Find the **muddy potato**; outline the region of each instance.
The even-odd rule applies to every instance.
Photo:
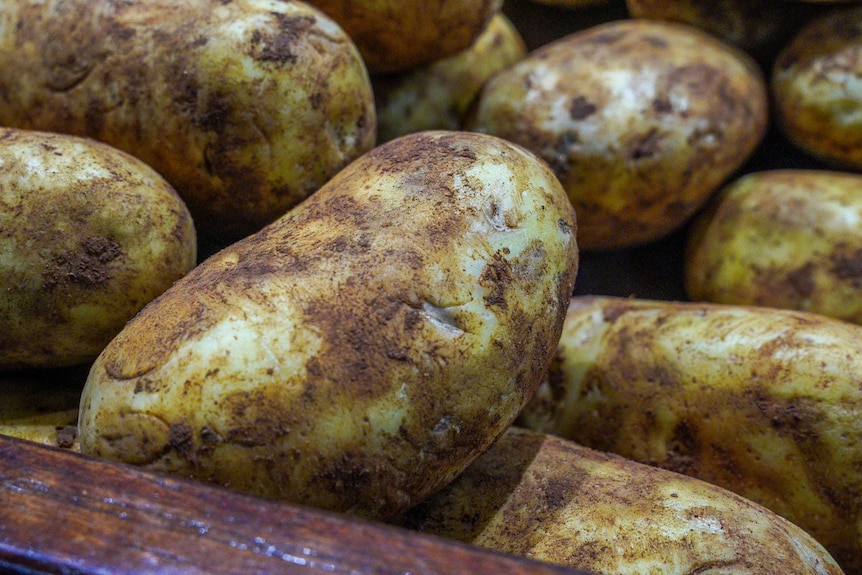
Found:
[[[457,2],[426,2],[419,0],[309,0],[312,4],[324,11],[343,27],[356,44],[369,70],[373,73],[386,73],[401,72],[452,56],[468,48],[480,34],[493,16],[501,10],[503,0],[461,0]]]
[[[549,163],[565,187],[579,216],[579,246],[585,250],[617,249],[642,244],[666,236],[683,224],[718,186],[751,154],[766,131],[767,97],[762,75],[749,56],[694,28],[676,24],[646,20],[620,20],[576,32],[534,51],[525,59],[492,77],[484,86],[465,128],[499,136],[527,147]]]
[[[584,447],[558,437],[513,427],[457,479],[398,520],[403,526],[486,548],[581,569],[601,575],[688,575],[696,573],[720,573],[724,575],[775,575],[779,574],[842,575],[833,558],[806,532],[763,507],[707,482]]]
[[[145,161],[167,179],[187,202],[203,240],[215,236],[213,243],[241,237],[276,219],[316,189],[349,162],[374,145],[375,122],[370,79],[354,44],[333,21],[311,6],[296,1],[240,0],[225,2],[214,0],[111,2],[104,0],[7,1],[0,12],[0,125],[86,135],[118,147]]]
[[[369,517],[385,517],[406,509],[449,481],[508,427],[538,385],[557,343],[577,267],[574,213],[556,178],[541,160],[509,142],[487,136],[453,132],[425,132],[393,140],[354,162],[310,198],[270,226],[209,258],[133,319],[96,360],[83,392],[79,429],[81,451],[263,495]]]
[[[714,198],[707,210],[700,214],[689,231],[685,264],[685,284],[690,299],[729,304],[757,305],[815,312],[862,325],[862,227],[862,175],[827,171],[803,170],[772,170],[748,174],[731,183]]]
[[[197,245],[194,226],[187,208],[172,187],[150,167],[123,152],[92,140],[64,135],[0,128],[0,325],[0,371],[75,365],[91,362],[132,316],[194,266]]]
[[[500,13],[492,18],[488,26],[468,49],[453,56],[405,73],[372,76],[376,107],[378,142],[384,142],[406,134],[433,129],[457,130],[461,127],[469,106],[485,81],[495,73],[520,60],[526,55],[526,46],[518,31],[506,16]]]
[[[787,138],[802,150],[829,165],[857,170],[862,169],[862,91],[858,80],[862,70],[862,7],[845,7],[831,11],[807,24],[781,51],[772,69],[771,86],[776,123]]]
[[[816,314],[770,308],[593,297],[572,298],[555,361],[545,381],[519,421],[524,427],[553,433],[588,446],[703,479],[756,501],[806,530],[826,548],[848,574],[862,574],[862,390],[858,384],[862,366],[862,327]]]

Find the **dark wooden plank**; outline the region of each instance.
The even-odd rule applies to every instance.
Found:
[[[378,523],[235,493],[218,487],[170,477],[0,435],[0,569],[14,569],[21,573],[217,573],[390,574],[453,574],[574,575],[581,572],[488,551]]]

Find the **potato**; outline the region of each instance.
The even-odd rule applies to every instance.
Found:
[[[542,378],[557,344],[578,264],[574,213],[558,181],[542,161],[513,144],[489,136],[454,132],[424,132],[391,141],[352,163],[316,193],[273,224],[207,259],[134,318],[95,361],[83,392],[79,428],[82,452],[229,486],[239,490],[372,518],[383,518],[401,512],[451,480],[511,424]]]
[[[191,214],[172,187],[149,166],[123,152],[94,141],[73,136],[0,128],[0,309],[0,371],[75,365],[91,362],[132,316],[195,265],[197,244]]]
[[[784,135],[802,150],[830,166],[862,170],[862,91],[858,79],[862,71],[862,6],[833,10],[807,24],[781,51],[772,70],[771,83],[776,123]]]
[[[771,56],[807,20],[822,12],[821,9],[801,3],[794,3],[783,0],[758,0],[754,2],[747,0],[701,0],[626,0],[627,9],[633,17],[674,21],[695,26],[713,34],[724,41],[743,49],[759,60],[765,49]]]
[[[655,241],[681,226],[722,182],[751,155],[766,130],[768,102],[763,78],[753,61],[745,54],[692,27],[649,20],[619,20],[574,33],[533,51],[527,58],[492,77],[482,89],[475,110],[464,124],[466,129],[496,135],[522,145],[547,161],[563,184],[579,216],[579,247],[586,251],[617,249]]]
[[[494,550],[609,575],[684,575],[710,573],[750,575],[786,573],[820,575],[843,573],[834,560],[809,534],[763,507],[707,482],[596,451],[554,436],[512,427],[455,481],[398,520],[402,526]]]
[[[222,243],[249,234],[282,215],[351,161],[374,145],[376,125],[370,79],[354,44],[336,24],[313,7],[297,1],[237,0],[230,2],[212,0],[111,2],[106,0],[19,0],[5,3],[0,18],[0,125],[85,135],[108,143],[142,159],[169,181],[188,204],[202,238]]]
[[[726,488],[773,510],[813,535],[850,575],[862,573],[862,389],[858,383],[862,367],[862,327],[810,313],[770,308],[602,297],[572,298],[554,365],[518,423],[526,427],[558,435],[591,447],[694,476]]]
[[[391,0],[310,0],[310,3],[321,9],[342,26],[357,45],[368,68],[373,73],[386,73],[403,72],[456,54],[468,48],[481,33],[491,18],[502,8],[503,0],[461,0],[457,2],[425,2],[418,0],[401,1]]]
[[[495,73],[522,59],[526,54],[526,45],[517,30],[506,16],[500,13],[492,18],[488,26],[468,49],[455,55],[405,73],[371,76],[375,96],[378,142],[384,142],[406,134],[433,129],[457,130],[461,127],[469,106],[485,81]]]
[[[862,227],[862,175],[818,170],[770,170],[745,175],[728,185],[699,217],[689,231],[685,270],[686,291],[691,299],[730,304],[757,305],[814,312],[862,324]]]

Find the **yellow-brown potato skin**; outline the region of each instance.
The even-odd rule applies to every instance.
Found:
[[[372,76],[378,125],[377,130],[378,142],[382,143],[406,134],[433,129],[456,130],[460,129],[472,101],[487,79],[497,72],[524,58],[527,52],[525,44],[518,31],[504,14],[499,13],[492,18],[487,27],[469,48],[455,55],[404,73]]]
[[[830,552],[848,574],[862,574],[862,393],[858,380],[862,369],[862,327],[816,314],[770,308],[584,296],[572,298],[556,359],[545,382],[518,422],[526,427],[555,434],[598,449],[693,476],[724,487],[761,504],[805,529]]]
[[[148,163],[172,184],[189,206],[201,235],[227,241],[258,230],[314,191],[339,170],[374,145],[376,126],[370,80],[355,46],[343,31],[322,13],[305,3],[286,0],[209,0],[116,2],[104,0],[27,0],[4,4],[0,19],[0,125],[90,136],[126,151]]]
[[[579,217],[579,246],[586,251],[617,249],[646,243],[667,235],[682,225],[723,181],[750,156],[766,130],[768,100],[764,80],[755,63],[742,52],[693,27],[658,21],[634,19],[610,22],[565,36],[532,52],[526,59],[495,75],[485,84],[464,128],[502,137],[528,148],[550,164],[567,191]]]
[[[422,0],[310,0],[310,3],[321,9],[341,25],[356,44],[371,74],[403,72],[454,55],[470,46],[485,28],[491,18],[501,10],[503,0],[468,0],[433,2]]]
[[[96,141],[65,135],[0,128],[0,371],[77,365],[92,362],[105,346],[142,307],[171,286],[195,265],[197,249],[195,228],[188,209],[172,187],[149,166],[123,152]]]
[[[486,548],[603,574],[626,575],[688,575],[698,573],[719,573],[723,575],[841,575],[842,571],[820,544],[796,526],[763,507],[716,486],[700,480],[591,449],[555,436],[512,427],[456,480],[398,520],[404,526]]]
[[[689,232],[684,275],[686,292],[691,299],[718,303],[766,306],[814,312],[862,325],[862,215],[862,175],[820,170],[771,170],[746,175],[729,184],[710,202],[710,206],[700,214]]]
[[[504,431],[534,392],[554,353],[577,268],[574,212],[548,166],[529,153],[503,140],[469,133],[425,132],[397,139],[364,155],[280,220],[209,258],[133,319],[95,362],[83,393],[79,429],[83,452],[217,483],[240,490],[369,517],[385,517],[406,509],[449,481]]]
[[[832,166],[862,170],[862,119],[859,100],[860,96],[859,77],[862,72],[862,7],[843,7],[829,12],[806,25],[783,49],[776,60],[771,74],[771,88],[775,121],[784,135],[801,150]]]

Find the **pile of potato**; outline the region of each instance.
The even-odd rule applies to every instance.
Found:
[[[267,497],[328,509],[602,574],[673,573],[862,574],[862,113],[862,2],[638,0],[491,0],[428,4],[318,0],[148,0],[131,3],[83,0],[14,1],[0,8],[0,239],[0,432]]]

